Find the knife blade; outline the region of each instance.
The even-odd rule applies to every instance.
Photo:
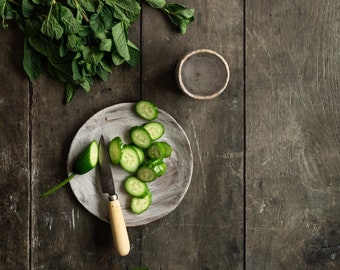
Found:
[[[130,244],[126,226],[124,218],[118,197],[115,188],[112,175],[110,161],[105,142],[103,135],[102,134],[99,143],[99,149],[98,172],[99,176],[103,193],[107,193],[109,195],[108,200],[108,205],[110,220],[112,235],[115,248],[120,256],[125,256],[129,253],[130,249]]]

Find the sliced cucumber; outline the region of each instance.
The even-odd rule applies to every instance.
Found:
[[[86,173],[92,169],[97,165],[98,159],[98,145],[96,141],[92,141],[78,156],[73,166],[73,173],[81,175]]]
[[[140,214],[147,210],[150,206],[152,202],[152,196],[149,194],[143,197],[144,198],[133,197],[131,201],[130,207],[133,213],[138,214]]]
[[[158,114],[158,109],[154,103],[150,101],[148,101],[142,100],[137,103],[135,108],[138,115],[144,119],[149,120],[153,120],[157,118]]]
[[[140,147],[133,145],[131,145],[136,151],[139,157],[140,164],[142,164],[145,160],[145,155],[143,149],[140,148]]]
[[[152,143],[152,140],[150,135],[146,129],[141,126],[135,126],[130,129],[130,137],[133,143],[137,146],[143,149],[145,149],[149,148]]]
[[[164,153],[164,157],[167,158],[171,156],[172,152],[172,146],[168,143],[164,141],[160,142],[162,143],[165,151]]]
[[[156,172],[153,169],[146,166],[141,166],[137,171],[137,175],[138,179],[139,179],[144,182],[151,182],[155,180],[158,176]]]
[[[159,165],[158,163],[158,177],[162,176],[166,171],[167,170],[167,166],[165,162],[162,161]]]
[[[132,146],[126,145],[123,147],[122,156],[120,162],[121,167],[128,172],[132,173],[136,172],[139,166],[140,166],[139,157],[136,151]]]
[[[156,140],[160,138],[161,138],[164,133],[165,130],[163,124],[162,124],[158,122],[150,122],[143,125],[143,126],[149,133],[152,139],[152,140]]]
[[[161,160],[159,159],[150,159],[141,166],[138,169],[136,174],[138,179],[139,179],[144,182],[149,182],[153,181],[158,177],[164,174],[167,168],[165,163]]]
[[[126,192],[132,196],[141,198],[146,196],[149,192],[147,185],[145,182],[139,180],[137,177],[133,176],[130,176],[125,180],[124,185]]]
[[[165,155],[165,148],[163,144],[164,143],[158,142],[153,142],[151,146],[147,149],[147,153],[148,157],[153,158],[163,159],[163,158]]]
[[[109,154],[110,159],[111,163],[116,165],[119,164],[122,156],[123,148],[124,145],[121,138],[119,137],[114,137],[109,144],[108,148]]]

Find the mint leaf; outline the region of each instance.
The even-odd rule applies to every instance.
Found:
[[[79,4],[82,8],[83,9],[86,11],[94,13],[97,9],[98,5],[100,2],[101,1],[93,0],[76,0],[78,1],[74,1],[74,2]]]
[[[75,89],[80,87],[89,92],[95,76],[99,77],[103,80],[107,79],[112,67],[126,63],[133,67],[139,63],[140,53],[138,47],[128,40],[128,31],[132,23],[137,20],[141,10],[140,1],[132,0],[0,0],[0,15],[3,27],[7,27],[7,20],[13,20],[25,34],[23,67],[30,80],[36,79],[42,71],[46,63],[49,73],[65,84],[65,100],[68,104],[73,98]],[[152,7],[161,10],[178,28],[181,33],[185,33],[188,25],[194,18],[194,11],[178,4],[167,4],[165,0],[144,0]]]
[[[129,65],[133,67],[137,66],[138,62],[139,64],[140,54],[140,50],[130,41],[128,41],[128,47],[130,55],[130,60],[128,62]]]
[[[112,16],[110,10],[106,8],[104,8],[98,13],[93,14],[90,18],[90,26],[92,30],[96,33],[100,33],[110,29],[111,26],[112,28]]]
[[[23,21],[23,29],[28,36],[36,36],[40,34],[41,23],[41,19],[37,17],[33,17],[33,16],[29,18],[24,18]]]
[[[92,48],[88,46],[85,46],[82,52],[83,56],[85,62],[89,64],[97,66],[99,62],[100,62],[104,55],[104,54],[105,53],[101,52],[94,47]]]
[[[49,72],[51,76],[57,77],[59,81],[66,83],[73,83],[72,75],[72,71],[70,63],[66,62],[61,62],[56,59],[50,58],[49,57],[48,66],[48,72]]]
[[[69,34],[74,34],[78,33],[81,29],[81,25],[80,24],[73,15],[72,11],[69,9],[59,4],[60,6],[60,20],[65,29],[65,32]]]
[[[61,58],[66,56],[69,51],[69,48],[67,46],[67,39],[66,42],[62,36],[61,41],[61,43],[59,49],[59,55]]]
[[[24,42],[24,50],[23,67],[30,80],[32,81],[36,80],[41,73],[43,69],[45,62],[45,60],[41,54],[40,54],[35,50],[34,50],[26,38]]]
[[[194,9],[186,9],[186,7],[182,5],[178,4],[166,4],[162,9],[162,10],[169,18],[174,25],[178,27],[180,33],[185,34],[187,29],[187,27],[193,20],[194,22]]]
[[[88,92],[90,91],[92,82],[90,82],[90,78],[88,76],[86,79],[80,82],[80,86],[86,91],[84,92]]]
[[[32,0],[22,0],[21,5],[22,13],[25,18],[31,17],[33,15],[35,8],[33,2],[30,1]]]
[[[105,51],[110,52],[112,49],[113,44],[113,40],[111,39],[103,39],[100,43],[100,49],[101,51]]]
[[[67,41],[66,45],[68,49],[74,52],[82,51],[86,43],[86,41],[85,39],[74,34],[72,34],[67,36]]]
[[[56,40],[60,39],[63,34],[64,30],[63,28],[58,22],[56,18],[53,14],[50,14],[41,25],[41,32],[52,39],[56,39]]]
[[[106,81],[108,78],[108,76],[111,72],[110,68],[109,68],[105,62],[101,61],[97,67],[97,75],[104,81]]]
[[[68,104],[71,102],[74,96],[75,90],[75,85],[70,83],[66,83],[65,88],[65,103]]]
[[[112,33],[113,39],[116,49],[118,53],[125,61],[129,61],[130,59],[130,55],[127,43],[128,39],[127,40],[127,35],[125,29],[124,23],[123,22],[119,22],[121,23],[118,23],[112,27]]]
[[[48,40],[41,36],[37,36],[35,37],[31,36],[27,38],[31,46],[37,51],[41,54],[47,57],[47,58],[51,58],[55,57],[59,55],[59,49],[57,45],[51,41]]]
[[[146,0],[147,3],[154,8],[159,9],[160,9],[165,6],[166,2],[166,0]]]
[[[114,50],[115,51],[112,51],[111,55],[112,61],[116,67],[117,66],[118,66],[124,63],[125,62],[124,58],[121,57],[118,52]]]
[[[127,23],[133,22],[137,19],[140,14],[141,8],[137,0],[105,0],[105,3],[110,6],[113,7],[113,13],[114,17]]]
[[[72,61],[71,68],[72,66],[72,75],[73,73],[72,77],[74,81],[80,80],[83,77],[80,71],[80,68],[78,62],[80,55],[81,54],[76,54],[75,58]]]

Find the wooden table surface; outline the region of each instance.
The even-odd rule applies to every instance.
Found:
[[[340,86],[340,0],[291,0],[269,1],[214,0],[204,1],[184,0],[180,3],[196,9],[195,19],[184,36],[179,34],[161,13],[142,3],[142,19],[130,30],[130,38],[141,48],[142,58],[137,68],[122,66],[114,69],[107,82],[96,81],[90,93],[77,91],[74,100],[67,107],[63,103],[63,86],[45,73],[32,83],[27,78],[22,67],[24,36],[14,24],[8,29],[0,29],[0,131],[0,172],[1,194],[0,269],[130,269],[145,266],[153,270],[240,269],[339,269],[340,259]],[[167,216],[148,224],[128,229],[131,242],[131,253],[125,257],[115,256],[109,225],[89,213],[77,200],[69,185],[44,200],[38,196],[67,176],[66,161],[70,144],[77,131],[92,114],[108,106],[124,102],[135,102],[141,99],[151,100],[174,117],[187,133],[193,151],[194,163],[193,177],[188,191],[179,206]],[[231,75],[227,90],[217,98],[207,101],[197,101],[183,95],[176,86],[175,67],[180,57],[188,51],[201,48],[211,49],[221,54],[229,62]]]

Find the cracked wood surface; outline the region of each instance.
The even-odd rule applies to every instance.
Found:
[[[340,2],[336,0],[260,1],[225,0],[197,1],[189,0],[181,3],[196,9],[195,22],[190,25],[186,35],[179,35],[162,14],[143,4],[141,22],[134,25],[130,33],[131,40],[142,49],[141,63],[135,69],[124,66],[114,69],[107,82],[96,82],[90,93],[77,92],[74,101],[68,106],[63,105],[63,86],[45,74],[31,84],[27,79],[22,68],[23,36],[13,24],[8,30],[0,29],[0,77],[2,84],[0,88],[0,172],[1,196],[0,269],[131,269],[145,265],[153,270],[232,269],[338,269],[339,260],[340,127],[339,107],[340,103],[339,84],[340,49],[339,42]],[[72,139],[83,123],[96,112],[113,104],[138,101],[142,98],[153,100],[158,106],[172,115],[185,130],[190,140],[194,158],[193,178],[187,194],[175,210],[161,219],[146,225],[128,229],[132,248],[129,256],[122,258],[114,254],[109,225],[93,216],[81,206],[68,186],[45,200],[38,199],[41,193],[66,177],[66,159]],[[209,101],[197,101],[184,96],[178,88],[174,77],[177,61],[188,51],[201,48],[212,49],[224,56],[229,63],[231,76],[227,90],[217,98]]]

